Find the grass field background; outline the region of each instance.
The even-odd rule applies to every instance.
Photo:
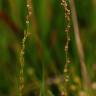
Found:
[[[24,72],[25,81],[24,96],[39,96],[41,93],[41,96],[62,96],[59,94],[61,94],[65,86],[64,85],[62,81],[63,81],[63,72],[65,61],[65,55],[64,48],[66,35],[64,31],[66,26],[66,24],[64,9],[61,5],[61,1],[59,0],[32,0],[32,18],[29,29],[28,30],[32,33],[26,42],[25,55],[24,54],[25,59],[25,63]],[[20,51],[21,41],[23,37],[23,33],[26,28],[25,18],[27,13],[26,4],[26,0],[0,0],[0,96],[18,96],[18,81],[19,67],[20,63],[19,60],[20,56],[19,55]],[[80,34],[81,42],[83,46],[83,49],[85,58],[85,62],[89,79],[90,79],[90,87],[85,88],[83,83],[82,72],[82,68],[80,64],[80,58],[79,58],[77,49],[75,36],[74,33],[74,29],[72,19],[71,22],[71,29],[70,31],[71,41],[69,45],[69,55],[71,62],[69,66],[68,64],[69,69],[69,73],[70,77],[68,86],[67,90],[68,92],[68,96],[96,96],[96,1],[94,0],[75,0],[75,4],[78,20]],[[41,77],[44,75],[44,78]]]

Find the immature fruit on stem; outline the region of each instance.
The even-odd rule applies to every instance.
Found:
[[[67,86],[66,87],[67,83],[68,82],[69,82],[68,68],[68,64],[70,64],[70,61],[68,55],[69,46],[70,36],[69,34],[70,30],[70,26],[71,28],[70,23],[70,16],[71,14],[70,9],[67,4],[67,1],[66,0],[62,0],[61,4],[64,8],[65,12],[66,26],[65,30],[66,34],[66,42],[64,47],[65,53],[65,61],[64,74],[64,81],[65,87],[64,85],[65,90],[64,91],[61,95],[62,96],[67,96],[67,92],[65,91]],[[66,94],[65,95],[65,93],[66,93]]]
[[[30,21],[30,18],[32,14],[32,7],[31,0],[27,0],[27,6],[26,4],[28,12],[28,13],[26,17],[26,25],[27,27],[25,31],[24,32],[24,36],[22,40],[22,42],[20,54],[20,66],[19,79],[19,96],[23,96],[24,84],[24,55],[25,51],[24,53],[25,49],[25,44],[26,40],[30,34],[30,32],[28,30],[29,25]]]

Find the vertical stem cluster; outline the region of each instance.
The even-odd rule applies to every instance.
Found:
[[[68,55],[69,44],[70,40],[70,34],[69,36],[70,28],[70,19],[71,15],[70,17],[71,12],[70,8],[69,8],[66,0],[62,0],[61,4],[64,8],[65,12],[66,26],[65,30],[66,34],[66,43],[64,47],[65,53],[65,57],[66,59],[64,69],[64,81],[65,87],[66,87],[68,80],[69,82],[68,69],[68,65],[70,62]],[[65,89],[65,92],[62,93],[61,96],[67,96],[67,92],[66,91],[68,90]]]
[[[23,96],[24,84],[24,55],[25,51],[24,53],[25,49],[25,44],[26,40],[30,34],[28,30],[30,21],[30,18],[32,14],[32,7],[31,0],[27,0],[27,6],[26,4],[28,13],[26,17],[26,25],[27,27],[25,31],[24,32],[24,36],[22,40],[22,42],[20,54],[20,66],[19,79],[19,96]]]

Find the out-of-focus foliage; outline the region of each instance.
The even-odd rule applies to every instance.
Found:
[[[25,83],[24,96],[39,96],[40,92],[42,92],[42,96],[60,96],[60,95],[63,90],[64,86],[62,80],[63,82],[63,71],[65,60],[64,46],[65,44],[65,36],[66,36],[64,31],[66,24],[65,22],[64,11],[63,7],[60,5],[61,1],[59,0],[33,0],[32,3],[33,12],[32,13],[32,24],[31,22],[30,27],[28,30],[33,34],[26,40],[25,61],[24,73],[25,79]],[[20,56],[19,57],[21,42],[21,40],[23,36],[24,29],[26,29],[25,19],[26,13],[27,15],[26,4],[26,0],[0,0],[0,96],[18,96],[18,82],[19,64],[20,64],[19,60]],[[83,46],[85,56],[86,60],[86,68],[87,66],[89,76],[90,76],[92,88],[88,88],[88,91],[84,90],[82,80],[79,58],[77,52],[76,42],[75,40],[73,27],[71,29],[71,38],[69,54],[70,54],[71,64],[69,65],[70,73],[70,80],[68,89],[69,95],[70,96],[95,96],[96,92],[96,43],[96,0],[75,0],[76,10],[77,10],[79,27],[80,31],[80,35]],[[46,82],[43,82],[42,74],[43,75],[45,76],[44,81]],[[90,94],[91,95],[86,95],[86,94]],[[72,22],[70,23],[73,25]]]

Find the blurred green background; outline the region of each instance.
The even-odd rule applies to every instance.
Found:
[[[61,94],[65,86],[63,84],[63,72],[65,60],[65,54],[64,49],[66,32],[65,34],[64,30],[66,26],[64,14],[64,8],[60,5],[61,1],[59,0],[32,0],[32,6],[33,10],[32,14],[32,18],[29,30],[32,34],[27,40],[26,42],[25,57],[25,64],[24,71],[25,81],[24,96],[39,96],[41,93],[41,96],[63,96],[59,94]],[[18,83],[19,65],[20,65],[19,61],[20,55],[19,57],[21,42],[23,35],[24,29],[26,29],[25,18],[27,13],[26,4],[26,0],[0,0],[0,96],[18,96]],[[75,0],[76,11],[77,11],[78,16],[78,20],[80,32],[80,36],[83,47],[85,57],[85,61],[88,74],[91,81],[91,87],[88,87],[86,91],[83,87],[83,83],[81,71],[80,62],[77,50],[76,42],[74,34],[73,26],[73,22],[71,20],[71,25],[72,25],[70,33],[71,39],[71,41],[69,45],[69,56],[71,60],[71,64],[69,65],[69,69],[70,79],[68,87],[68,96],[96,96],[96,42],[96,0]],[[44,74],[44,78],[42,78],[43,76]]]

